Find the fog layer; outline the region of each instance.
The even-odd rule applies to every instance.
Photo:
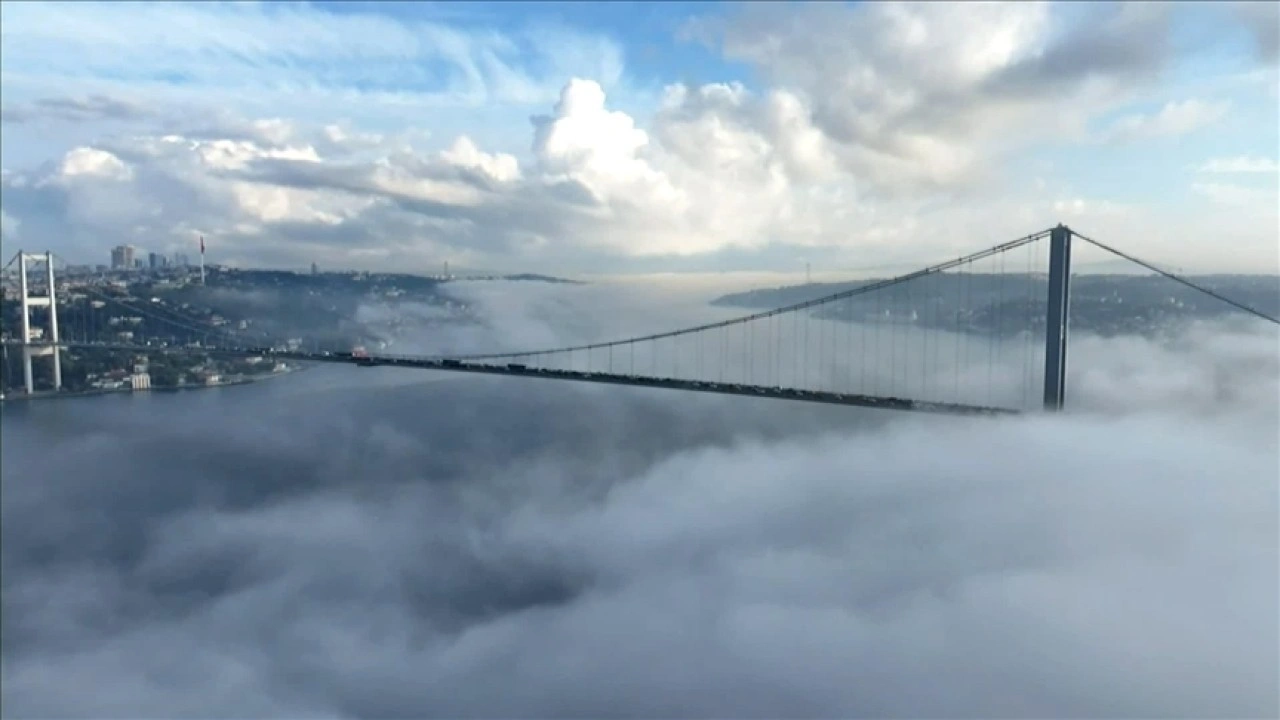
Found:
[[[519,379],[453,379],[382,369],[323,368],[256,385],[175,395],[100,398],[5,407],[2,427],[3,703],[11,716],[576,717],[923,717],[1265,717],[1278,711],[1277,336],[1247,329],[1195,328],[1173,343],[1080,338],[1073,348],[1072,411],[1058,417],[961,420],[771,401]],[[539,287],[540,298],[474,296],[495,338],[559,341],[627,315],[640,301],[595,302],[592,313]]]

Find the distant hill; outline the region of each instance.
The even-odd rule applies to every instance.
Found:
[[[536,274],[525,273],[510,275],[468,276],[460,279],[493,280],[498,279],[510,281],[527,282],[540,282],[556,284],[574,284],[572,285],[585,284],[579,281]]]
[[[566,284],[581,284],[577,281],[530,273],[515,274],[481,273],[452,274],[447,277],[415,274],[356,271],[338,271],[313,273],[286,270],[247,269],[214,267],[210,269],[211,281],[216,274],[224,284],[263,284],[276,286],[291,285],[302,287],[331,287],[342,286],[352,289],[374,286],[395,286],[404,289],[415,288],[420,289],[433,288],[443,282],[470,280],[501,280]]]
[[[815,309],[815,316],[854,322],[906,323],[966,332],[1006,334],[1043,326],[1047,281],[1044,275],[941,274],[872,292]],[[1071,290],[1071,315],[1073,328],[1106,334],[1144,332],[1173,320],[1213,318],[1240,312],[1222,302],[1163,277],[1152,275],[1073,275]],[[754,311],[784,307],[879,282],[875,279],[843,283],[814,283],[727,294],[712,301],[713,305]],[[1280,275],[1207,275],[1193,277],[1195,282],[1273,317],[1280,316]]]

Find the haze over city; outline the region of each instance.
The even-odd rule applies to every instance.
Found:
[[[1280,5],[1273,3],[6,3],[0,14],[0,448],[0,703],[12,717],[1143,717],[1280,717]]]

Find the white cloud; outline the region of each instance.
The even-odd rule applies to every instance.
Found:
[[[1178,137],[1209,126],[1223,119],[1230,109],[1230,103],[1223,101],[1209,102],[1193,99],[1166,103],[1159,111],[1149,114],[1131,114],[1118,119],[1102,133],[1102,140],[1109,142],[1129,142],[1148,139]]]
[[[564,88],[553,115],[534,118],[534,153],[542,168],[551,177],[579,181],[602,203],[618,202],[643,206],[653,204],[665,206],[678,213],[683,209],[684,199],[659,171],[655,170],[644,155],[649,143],[648,134],[636,127],[633,119],[623,112],[607,110],[604,90],[595,81],[574,78]]]
[[[213,141],[194,141],[190,144],[198,153],[202,161],[208,166],[215,169],[242,169],[255,158],[275,158],[305,162],[319,162],[320,159],[313,147],[307,146],[292,148],[259,148],[250,142],[244,141],[215,140]]]
[[[65,155],[59,168],[60,181],[72,181],[77,178],[100,178],[118,181],[126,181],[133,177],[132,169],[117,157],[109,152],[87,147],[73,149]]]
[[[799,7],[751,6],[741,17],[695,28],[695,32],[719,42],[730,57],[752,63],[768,81],[801,97],[810,108],[813,126],[826,137],[830,154],[860,179],[863,190],[893,193],[966,190],[998,179],[1003,159],[1032,145],[1080,138],[1090,118],[1132,100],[1164,62],[1168,9],[1153,4],[1116,6],[1055,6],[1043,3],[870,3],[851,6],[829,3]]]
[[[33,236],[50,243],[94,243],[98,251],[123,240],[168,251],[198,232],[219,240],[220,261],[300,266],[313,261],[332,267],[392,262],[399,268],[437,268],[442,260],[513,270],[598,270],[649,257],[688,257],[720,252],[764,252],[775,247],[813,248],[852,258],[874,253],[881,262],[926,263],[1005,240],[1065,220],[1101,238],[1126,238],[1129,248],[1153,254],[1151,234],[1139,231],[1157,211],[1112,200],[1075,198],[1050,185],[1007,188],[999,199],[970,194],[951,204],[864,197],[862,177],[832,158],[831,139],[812,124],[805,100],[780,89],[759,96],[738,85],[671,86],[647,133],[626,113],[611,109],[600,86],[585,79],[568,83],[551,114],[534,118],[534,161],[526,167],[510,154],[488,152],[463,135],[439,153],[423,153],[401,139],[328,126],[312,128],[281,122],[228,123],[238,138],[137,135],[104,140],[98,148],[78,148],[46,171],[5,175],[6,209]],[[1241,227],[1239,262],[1270,264],[1274,243],[1254,214],[1251,229]],[[1208,222],[1216,233],[1236,232],[1219,217],[1180,223],[1176,231],[1192,238]],[[32,210],[61,203],[70,209],[66,218]],[[1224,258],[1206,249],[1202,257],[1178,258],[1179,265]]]
[[[259,183],[236,182],[229,186],[240,210],[246,218],[259,223],[292,222],[338,225],[372,205],[376,201],[366,198],[357,198],[318,191],[282,187]]]
[[[955,7],[939,4],[916,6],[878,4],[855,9],[832,6],[811,6],[784,20],[773,8],[763,8],[728,29],[724,39],[726,52],[761,67],[775,83],[801,90],[813,105],[813,115],[837,156],[871,185],[890,185],[903,182],[945,183],[957,180],[970,169],[974,158],[965,129],[948,122],[917,122],[912,115],[930,112],[949,95],[973,89],[989,75],[1033,47],[1045,26],[1046,8],[1039,4]]]
[[[784,90],[775,90],[763,98],[756,97],[739,84],[710,84],[694,88],[683,85],[669,86],[653,124],[664,148],[679,157],[683,163],[703,171],[745,176],[761,174],[804,181],[834,180],[838,175],[829,140],[811,123],[811,111],[802,99]]]
[[[178,135],[120,137],[104,143],[104,150],[74,150],[63,163],[79,173],[90,151],[103,168],[120,156],[146,170],[131,190],[140,197],[157,196],[150,229],[164,243],[166,235],[187,234],[193,224],[211,235],[239,233],[246,221],[266,225],[250,233],[256,246],[273,234],[273,224],[316,222],[347,229],[355,236],[388,237],[389,213],[417,228],[397,241],[404,252],[441,243],[463,245],[484,236],[486,246],[470,248],[500,254],[511,249],[559,254],[591,248],[617,257],[705,253],[731,247],[760,247],[779,238],[802,244],[824,241],[824,219],[847,211],[853,195],[839,188],[806,188],[803,179],[831,173],[822,163],[820,145],[796,99],[777,95],[759,101],[740,92],[730,104],[716,109],[704,101],[718,91],[675,88],[654,127],[665,144],[657,146],[629,115],[609,108],[602,88],[592,80],[575,80],[566,85],[552,115],[535,117],[533,173],[525,173],[514,155],[485,152],[466,136],[432,156],[388,140],[357,136],[329,127],[305,134],[291,125],[254,123],[244,139],[189,138]],[[130,216],[127,223],[117,210],[118,232],[135,232],[142,218]],[[166,204],[162,187],[186,203],[198,196],[198,205]],[[722,159],[709,165],[699,156],[698,147]],[[349,141],[360,145],[360,160],[344,147]],[[459,238],[455,221],[463,221],[471,230]],[[15,190],[23,175],[9,180]],[[421,224],[424,218],[447,225]],[[435,266],[436,258],[417,260]]]
[[[1280,166],[1274,158],[1241,155],[1233,157],[1214,158],[1207,161],[1196,170],[1202,173],[1227,174],[1239,174],[1244,173],[1255,174],[1275,174],[1280,171]]]
[[[491,154],[480,151],[472,140],[461,135],[450,148],[441,153],[442,160],[456,166],[480,170],[492,179],[503,182],[510,182],[520,178],[520,169],[517,159],[512,155],[500,153]]]
[[[1256,206],[1267,202],[1276,203],[1280,201],[1280,197],[1274,189],[1259,188],[1227,183],[1192,183],[1192,189],[1196,192],[1219,204],[1231,206]]]

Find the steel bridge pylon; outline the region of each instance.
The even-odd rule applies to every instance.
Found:
[[[1045,363],[1044,374],[1044,410],[1057,411],[1063,408],[1065,397],[1066,360],[1069,313],[1070,258],[1072,230],[1060,224],[1050,231]]]
[[[61,365],[54,266],[54,256],[50,251],[42,254],[20,252],[18,256],[21,300],[21,334],[23,367],[25,391],[29,395],[34,393],[33,357],[52,356],[53,390],[60,390],[62,386]],[[48,307],[48,322],[44,331],[48,333],[46,341],[39,344],[32,343],[31,309],[37,307]],[[42,263],[46,266],[47,294],[34,297],[30,291],[28,268],[29,262],[38,265]]]

